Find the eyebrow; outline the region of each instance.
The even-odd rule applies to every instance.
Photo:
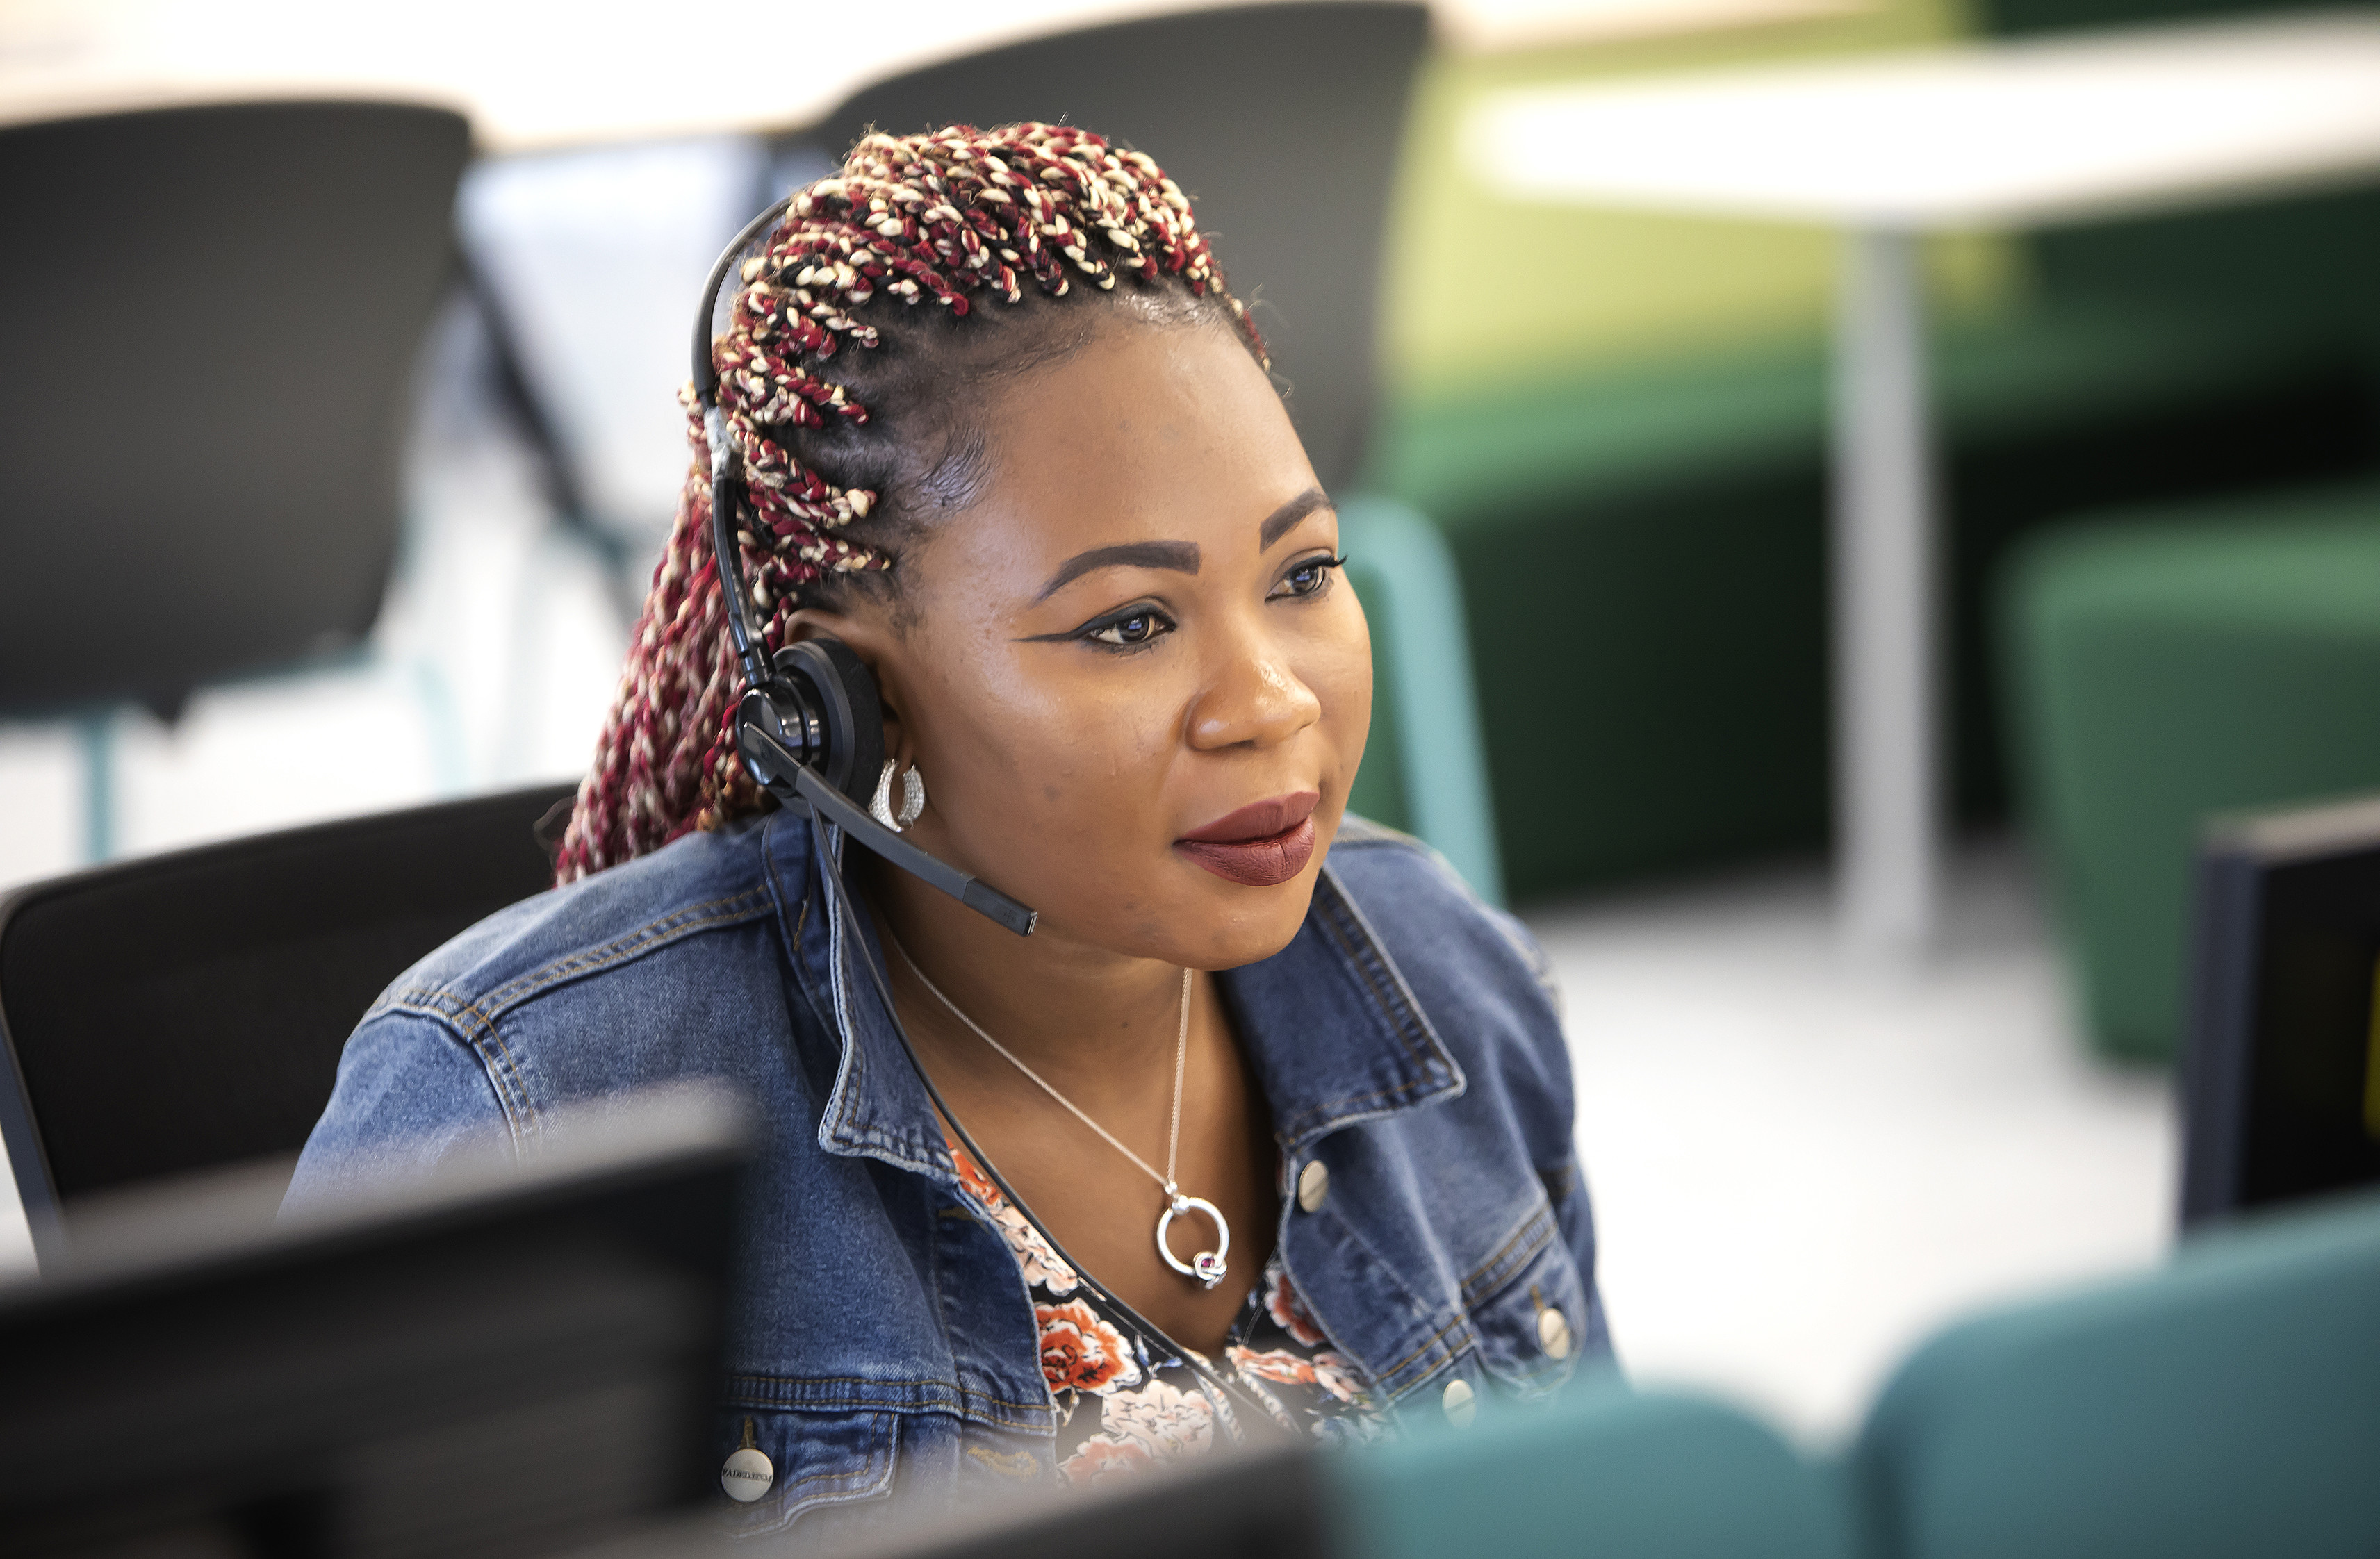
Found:
[[[1035,596],[1036,605],[1073,581],[1093,572],[1112,567],[1135,567],[1166,570],[1196,575],[1203,561],[1196,543],[1182,541],[1150,541],[1113,545],[1087,550],[1064,562]],[[1282,504],[1262,523],[1259,532],[1260,550],[1269,550],[1284,534],[1313,513],[1331,506],[1328,496],[1318,488],[1310,488]]]
[[[1136,567],[1168,570],[1196,575],[1201,566],[1200,550],[1196,543],[1182,541],[1148,541],[1100,547],[1079,553],[1061,566],[1035,597],[1037,604],[1075,579],[1094,571],[1113,567]]]
[[[1330,501],[1320,488],[1309,489],[1284,503],[1264,521],[1259,533],[1260,550],[1269,550],[1287,531],[1316,511],[1332,507]]]

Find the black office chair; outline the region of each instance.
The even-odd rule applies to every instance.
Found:
[[[2380,1184],[2380,797],[2222,818],[2211,828],[2201,857],[2183,1077],[2184,1129],[2181,1219],[2185,1227],[2277,1203]]]
[[[576,787],[551,785],[264,835],[109,865],[22,888],[0,899],[0,1045],[12,1066],[0,1075],[0,1130],[39,1249],[53,1250],[76,1200],[152,1178],[241,1163],[301,1148],[329,1097],[343,1044],[371,1000],[409,965],[471,924],[550,885],[552,866],[534,830]]]
[[[451,270],[453,200],[470,146],[467,121],[443,108],[373,102],[223,103],[0,128],[0,203],[9,236],[0,248],[0,715],[64,714],[137,702],[171,719],[197,686],[356,646],[376,622],[399,537],[398,456],[407,383],[419,343]]]
[[[781,161],[801,154],[836,158],[871,127],[903,134],[959,121],[987,127],[1026,119],[1076,123],[1149,152],[1190,196],[1229,278],[1253,308],[1279,370],[1293,386],[1288,404],[1319,477],[1334,492],[1353,486],[1374,410],[1379,283],[1388,206],[1415,71],[1427,37],[1427,7],[1389,0],[1329,1],[1221,8],[1093,28],[1011,45],[912,72],[863,90],[813,127],[781,139]]]

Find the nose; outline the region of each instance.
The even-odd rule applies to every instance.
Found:
[[[1194,749],[1208,752],[1243,744],[1265,749],[1283,743],[1319,721],[1322,710],[1319,699],[1271,645],[1241,641],[1218,667],[1190,712],[1189,743]]]

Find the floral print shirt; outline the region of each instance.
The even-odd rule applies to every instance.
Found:
[[[1057,1470],[1062,1483],[1085,1487],[1113,1475],[1273,1432],[1333,1443],[1378,1438],[1385,1428],[1369,1383],[1353,1361],[1332,1350],[1273,1256],[1230,1331],[1221,1360],[1209,1359],[1139,1323],[1073,1269],[1023,1209],[1010,1202],[962,1146],[951,1147],[965,1193],[1008,1242],[1026,1282],[1037,1317],[1042,1369],[1058,1412]]]

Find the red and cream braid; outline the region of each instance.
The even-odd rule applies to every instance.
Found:
[[[1076,127],[1029,123],[987,131],[958,126],[908,138],[872,133],[857,143],[837,174],[800,190],[757,257],[745,262],[725,330],[712,344],[720,405],[750,500],[738,532],[743,570],[769,652],[783,647],[794,610],[832,600],[841,586],[874,575],[894,586],[900,541],[917,523],[898,484],[900,435],[880,431],[906,393],[910,431],[963,418],[970,373],[948,332],[988,303],[1012,308],[1115,290],[1173,288],[1225,310],[1261,363],[1264,344],[1242,305],[1231,296],[1185,196],[1153,161]],[[696,458],[557,862],[557,882],[568,882],[767,805],[735,755],[732,717],[741,683],[709,539],[711,491],[701,417],[690,386],[681,393]]]

